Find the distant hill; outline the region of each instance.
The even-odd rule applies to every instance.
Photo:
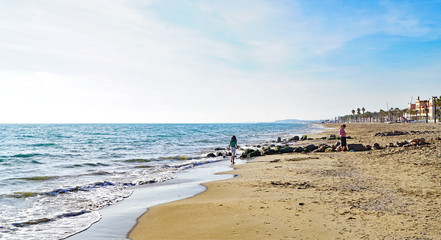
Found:
[[[295,124],[312,123],[316,123],[321,121],[313,120],[306,120],[290,119],[286,119],[284,120],[277,120],[272,123],[291,123]]]

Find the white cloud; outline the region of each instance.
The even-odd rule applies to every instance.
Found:
[[[318,108],[324,104],[329,110],[341,100],[333,97],[339,92],[339,84],[343,80],[331,75],[322,79],[314,76],[314,72],[349,71],[348,75],[358,72],[351,69],[337,69],[328,65],[321,65],[312,62],[342,48],[350,41],[364,36],[381,32],[407,36],[425,35],[426,31],[420,24],[417,18],[407,13],[394,11],[376,14],[366,13],[361,17],[356,14],[335,19],[329,17],[304,14],[301,4],[291,2],[287,5],[270,1],[240,1],[188,2],[195,10],[193,17],[201,19],[204,28],[167,21],[158,17],[152,7],[158,1],[48,1],[44,2],[24,1],[5,2],[0,10],[0,101],[10,103],[3,110],[5,114],[2,122],[204,122],[228,122],[266,120],[295,117],[302,118],[318,118],[322,113],[311,113],[311,107]],[[326,100],[316,104],[317,98]]]

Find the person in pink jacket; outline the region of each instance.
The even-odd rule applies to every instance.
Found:
[[[346,134],[345,130],[346,126],[344,123],[342,126],[341,124],[340,132],[341,146],[342,146],[341,150],[344,151],[348,150],[347,149]]]

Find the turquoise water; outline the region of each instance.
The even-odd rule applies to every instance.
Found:
[[[84,229],[100,219],[99,210],[129,197],[135,187],[142,185],[165,181],[174,178],[177,172],[200,165],[224,160],[224,157],[206,158],[207,153],[212,152],[218,147],[226,147],[232,135],[236,135],[240,146],[251,145],[310,132],[315,130],[316,126],[307,124],[267,124],[33,124],[29,125],[13,124],[0,125],[0,168],[2,173],[0,177],[0,238],[11,239],[59,239]]]

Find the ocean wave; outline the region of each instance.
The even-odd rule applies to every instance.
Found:
[[[56,146],[56,144],[54,143],[36,143],[38,144],[33,144],[30,146],[37,147],[43,147],[52,146]]]
[[[126,159],[128,160],[123,160],[124,162],[135,163],[150,162],[155,160],[151,159]]]
[[[109,166],[109,164],[106,164],[98,162],[99,163],[85,163],[81,165],[86,166],[90,166],[94,167],[103,166]]]
[[[158,159],[165,160],[188,160],[193,159],[193,158],[185,156],[171,156],[167,157],[161,157]]]
[[[17,192],[10,194],[2,195],[2,197],[6,197],[19,198],[26,198],[38,195],[40,193],[36,192]]]
[[[155,166],[147,165],[142,165],[138,166],[135,166],[135,168],[152,168]]]
[[[16,192],[9,194],[1,195],[1,197],[20,198],[26,198],[40,196],[47,196],[52,197],[60,195],[69,193],[84,192],[88,192],[94,189],[112,187],[126,188],[135,186],[155,183],[160,181],[167,180],[167,178],[162,179],[154,178],[153,179],[139,180],[135,182],[128,182],[116,183],[108,181],[98,182],[88,185],[71,187],[54,189],[54,190],[46,192]]]
[[[91,212],[86,210],[80,210],[82,211],[74,212],[69,212],[58,215],[56,217],[52,218],[43,218],[32,220],[30,220],[23,222],[16,223],[12,223],[13,226],[18,227],[24,227],[26,226],[33,225],[55,221],[62,218],[79,216],[80,215]]]
[[[20,180],[37,181],[43,181],[55,179],[60,177],[56,176],[36,176],[34,177],[29,177],[17,178],[13,178],[13,180]]]
[[[43,154],[37,153],[31,153],[27,154],[17,154],[10,157],[19,158],[29,158],[37,156],[41,156]]]
[[[76,168],[85,167],[81,164],[72,164],[74,165],[70,165],[62,166],[62,168]]]

